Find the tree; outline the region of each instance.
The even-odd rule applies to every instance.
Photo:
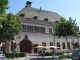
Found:
[[[16,35],[20,33],[21,29],[21,22],[20,18],[17,17],[11,13],[10,12],[7,16],[6,14],[6,10],[9,8],[8,3],[9,5],[9,0],[0,0],[0,41],[3,41],[7,39],[8,40],[13,39]]]
[[[73,20],[70,16],[69,20],[67,20],[63,17],[60,17],[62,18],[58,21],[56,22],[58,23],[55,23],[54,27],[53,27],[55,31],[54,34],[55,35],[59,37],[57,38],[64,37],[66,38],[66,42],[68,43],[67,38],[68,36],[75,35],[77,34],[78,28],[76,21],[77,20]],[[68,49],[68,44],[67,47]]]
[[[6,10],[9,8],[8,3],[9,5],[9,0],[0,0],[0,42],[3,42],[7,40],[9,41],[15,39],[13,38],[21,32],[21,19],[17,17],[11,13],[10,12],[7,16],[6,14]]]

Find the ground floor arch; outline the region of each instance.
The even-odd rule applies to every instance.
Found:
[[[32,42],[29,40],[22,40],[20,43],[20,52],[22,52],[31,53],[32,49]]]

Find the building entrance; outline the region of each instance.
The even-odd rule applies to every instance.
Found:
[[[22,40],[20,43],[20,52],[22,52],[31,53],[32,47],[32,42],[28,40]]]

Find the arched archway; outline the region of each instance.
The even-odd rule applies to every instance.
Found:
[[[32,42],[29,40],[22,40],[20,43],[20,52],[32,53],[31,52],[32,46]]]

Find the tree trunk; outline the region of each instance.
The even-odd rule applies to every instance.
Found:
[[[8,52],[9,45],[9,41],[7,40],[5,40],[4,51],[4,52]]]

